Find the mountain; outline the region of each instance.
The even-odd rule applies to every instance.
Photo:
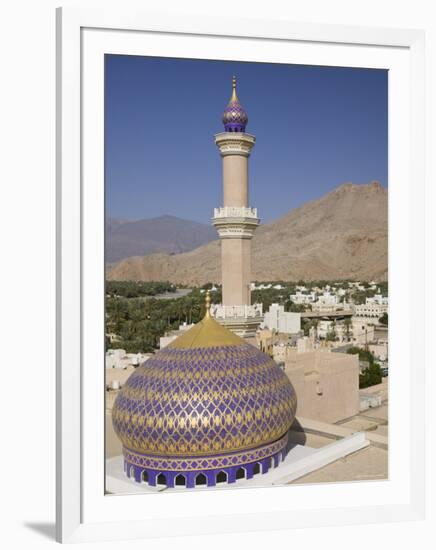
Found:
[[[386,280],[388,265],[388,192],[377,181],[366,184],[345,183],[319,199],[307,203],[271,223],[262,225],[256,231],[252,244],[252,280],[286,280],[291,281],[325,279],[329,280],[340,279]],[[159,254],[125,259],[108,270],[108,278],[114,280],[168,280],[177,284],[198,285],[207,282],[221,282],[220,242],[216,240],[191,251],[175,255]]]
[[[106,225],[106,262],[111,264],[132,256],[143,256],[155,253],[177,254],[191,250],[217,238],[216,232],[211,226],[178,218],[173,216],[164,215],[156,218],[133,221],[112,218],[108,218]]]
[[[109,232],[116,230],[119,227],[125,223],[127,223],[132,220],[118,218],[108,217],[106,220],[106,231]]]

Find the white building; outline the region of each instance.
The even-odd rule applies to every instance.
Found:
[[[371,304],[375,303],[375,304],[388,306],[389,302],[389,298],[387,296],[383,297],[379,291],[377,294],[370,298],[366,298],[366,304]]]
[[[291,294],[289,298],[294,303],[299,305],[303,305],[312,304],[316,299],[316,293],[314,292],[307,293],[302,291],[303,290],[296,290],[296,294]],[[305,288],[303,287],[298,287],[301,288]]]
[[[376,322],[383,314],[388,312],[388,304],[386,303],[379,304],[379,303],[372,301],[367,301],[373,299],[367,298],[365,304],[357,305],[354,306],[354,314],[356,317],[369,318],[374,319]]]
[[[345,296],[341,302],[339,295],[328,292],[324,292],[317,301],[312,304],[312,310],[320,313],[325,312],[325,313],[337,311],[352,311],[352,305],[346,301]]]
[[[334,294],[327,290],[328,291],[324,291],[322,295],[318,297],[318,300],[314,303],[314,307],[322,306],[329,307],[335,307],[338,303],[339,302],[338,297]]]
[[[273,288],[271,283],[266,284],[262,283],[257,286],[256,285],[255,283],[250,283],[250,290],[264,290]]]
[[[294,334],[298,333],[301,329],[301,317],[300,313],[290,312],[285,312],[284,306],[277,304],[272,304],[269,309],[269,311],[265,313],[263,324],[264,327],[281,333]]]
[[[212,285],[212,287],[208,290],[211,292],[215,292],[219,289],[214,285]],[[207,291],[204,289],[200,289],[200,293],[203,294]]]
[[[316,331],[317,333],[317,337],[325,339],[327,336],[327,334],[334,331],[337,335],[336,326],[336,325],[333,321],[327,320],[320,320],[318,323]]]
[[[110,369],[111,368],[127,369],[129,367],[137,367],[149,358],[153,354],[143,353],[128,353],[123,349],[108,349],[106,353],[105,362],[106,368]]]

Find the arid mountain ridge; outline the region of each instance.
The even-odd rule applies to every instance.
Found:
[[[388,191],[377,182],[366,184],[343,184],[319,199],[304,204],[275,221],[260,226],[255,233],[252,244],[252,280],[328,280],[339,279],[386,280],[388,267]],[[221,282],[220,241],[216,240],[187,252],[171,255],[162,253],[126,258],[108,269],[107,277],[111,280],[168,280],[176,284],[199,285],[208,282]]]
[[[152,219],[128,220],[113,218],[108,218],[106,224],[106,262],[111,263],[118,262],[128,257],[149,255],[155,253],[177,254],[191,250],[216,239],[217,235],[213,227],[193,221],[181,219],[174,216],[164,215]]]

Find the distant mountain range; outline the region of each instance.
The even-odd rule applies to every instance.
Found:
[[[177,254],[194,249],[217,238],[216,230],[211,226],[167,215],[154,218],[132,221],[115,218],[108,218],[106,222],[106,262],[111,264],[132,256],[143,256],[155,253]]]
[[[253,239],[252,280],[286,280],[290,281],[324,279],[367,279],[386,280],[388,267],[388,192],[377,182],[358,185],[350,183],[344,184],[317,200],[309,202],[271,223],[262,225],[257,230]],[[213,228],[175,218],[165,217],[128,223],[127,228],[133,224],[135,230],[122,231],[126,224],[119,225],[112,233],[123,235],[123,241],[117,236],[119,249],[112,249],[112,258],[125,254],[127,250],[138,250],[142,239],[143,250],[166,245],[166,250],[152,254],[126,258],[109,268],[107,275],[110,280],[168,280],[177,284],[197,285],[221,280],[220,244]],[[196,229],[200,232],[195,238],[204,240],[195,247],[194,234]],[[134,244],[129,245],[128,237],[134,234]],[[175,227],[180,228],[172,241]],[[261,205],[257,205],[261,214]]]

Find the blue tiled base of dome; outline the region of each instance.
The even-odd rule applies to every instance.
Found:
[[[230,123],[224,125],[226,133],[227,132],[235,132],[244,133],[245,131],[245,125],[244,125],[237,123]]]
[[[154,457],[133,453],[124,448],[124,469],[126,476],[133,479],[138,483],[145,482],[152,486],[161,485],[170,488],[178,486],[184,486],[188,488],[193,488],[197,486],[215,486],[222,483],[233,483],[239,478],[251,479],[254,475],[267,473],[272,467],[276,467],[285,459],[287,451],[287,435],[277,441],[262,447],[248,451],[226,455],[220,455],[205,457],[174,458]]]

